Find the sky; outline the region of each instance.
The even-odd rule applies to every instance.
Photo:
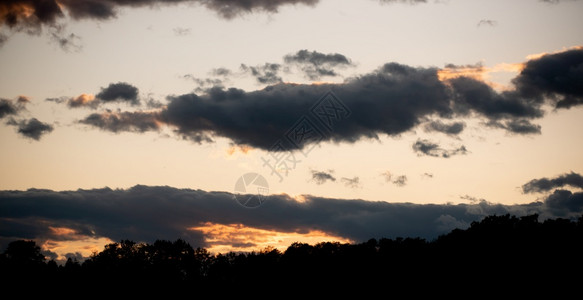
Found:
[[[583,210],[583,131],[583,37],[582,0],[465,1],[333,0],[173,0],[12,0],[0,4],[0,247],[17,238],[36,239],[51,258],[86,257],[107,243],[127,239],[142,241],[183,238],[195,246],[206,247],[214,252],[251,251],[267,246],[284,248],[295,240],[314,244],[320,241],[359,242],[371,238],[415,236],[431,239],[493,213],[539,214],[541,218],[582,216]]]

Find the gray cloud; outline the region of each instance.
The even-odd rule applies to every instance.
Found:
[[[189,79],[193,81],[194,82],[196,86],[195,91],[198,92],[206,93],[210,91],[210,89],[218,87],[220,88],[224,87],[224,82],[222,79],[214,78],[203,78],[195,77],[190,74],[188,74],[183,76],[183,78]]]
[[[300,4],[310,6],[315,6],[320,0],[248,0],[244,1],[234,0],[196,0],[201,3],[206,7],[217,12],[221,17],[229,19],[236,17],[242,14],[257,12],[277,13],[279,8],[286,5],[295,5]]]
[[[360,180],[358,176],[356,176],[352,178],[342,177],[341,180],[344,184],[346,187],[353,188],[357,188],[361,187],[361,185]]]
[[[452,149],[444,149],[439,146],[439,144],[423,139],[418,139],[412,146],[413,150],[419,154],[417,155],[425,155],[435,157],[439,157],[448,158],[455,155],[463,155],[468,153],[467,149],[463,145],[458,148]]]
[[[406,185],[407,181],[407,176],[405,175],[395,175],[390,172],[391,171],[387,171],[381,174],[384,178],[386,183],[391,183],[397,186],[401,187]]]
[[[328,181],[336,181],[336,178],[332,175],[333,171],[334,170],[329,170],[327,171],[329,172],[312,170],[311,173],[312,177],[311,180],[315,182],[315,183],[319,185],[323,184]]]
[[[428,123],[424,127],[426,131],[430,131],[441,132],[450,135],[457,135],[461,133],[464,129],[466,125],[464,122],[455,122],[447,124],[439,120],[435,120]]]
[[[309,51],[305,49],[292,54],[288,54],[284,58],[285,63],[290,64],[297,64],[305,74],[305,76],[311,80],[316,80],[326,76],[339,76],[333,68],[351,66],[353,65],[350,59],[343,55],[338,53],[334,53],[326,54],[315,51]]]
[[[17,126],[17,132],[23,136],[38,141],[45,134],[52,132],[54,128],[51,124],[44,123],[35,118],[30,119],[17,121],[13,120],[7,124]]]
[[[535,193],[546,192],[556,188],[561,188],[565,186],[569,186],[579,188],[583,188],[583,176],[577,173],[572,172],[570,173],[566,173],[553,178],[546,178],[534,179],[523,185],[522,189],[524,193]]]
[[[272,63],[265,63],[264,65],[252,66],[248,66],[245,64],[241,64],[240,69],[244,72],[248,73],[255,77],[258,82],[262,84],[274,84],[282,82],[282,78],[278,75],[282,67],[280,64]]]
[[[191,34],[191,29],[189,28],[188,28],[177,27],[173,28],[173,31],[176,36],[186,36]]]
[[[497,26],[498,22],[494,20],[487,19],[483,19],[478,22],[477,27],[485,26],[489,26],[494,27],[492,26]]]
[[[49,32],[49,36],[51,41],[59,46],[63,50],[66,52],[80,52],[83,48],[81,44],[81,37],[73,33],[68,34],[64,33],[64,28],[61,26],[53,26]]]
[[[33,189],[25,191],[0,191],[0,242],[18,238],[35,239],[65,239],[70,237],[56,236],[49,227],[65,227],[75,230],[75,236],[90,237],[106,237],[116,241],[123,239],[148,242],[158,239],[184,238],[194,246],[208,246],[202,232],[187,229],[208,222],[220,224],[239,224],[260,229],[287,232],[306,232],[310,230],[320,230],[327,233],[352,239],[358,242],[372,238],[419,237],[432,239],[455,228],[493,214],[503,215],[507,213],[518,216],[538,213],[542,219],[555,217],[554,212],[564,213],[565,209],[572,213],[578,209],[582,211],[579,194],[563,194],[545,202],[536,202],[518,205],[504,205],[481,201],[464,204],[422,204],[381,202],[324,198],[307,195],[302,203],[286,195],[268,195],[263,205],[255,209],[247,209],[238,204],[230,193],[163,187],[136,186],[130,189],[102,189],[67,191],[57,191]]]
[[[497,121],[491,121],[486,123],[487,126],[491,127],[504,129],[510,133],[523,135],[530,134],[541,134],[541,126],[537,124],[532,124],[529,120],[523,119],[515,119],[513,120],[507,120],[503,122]]]
[[[394,184],[398,186],[405,186],[407,183],[407,176],[403,175],[398,175],[400,176],[396,176],[392,182]]]
[[[54,97],[46,98],[45,101],[52,102],[59,104],[67,102],[71,99],[70,98],[65,96],[60,96],[62,97]]]
[[[232,75],[232,71],[229,69],[222,67],[218,67],[220,68],[216,68],[211,71],[211,75],[216,76],[222,76],[226,77]]]
[[[101,113],[94,113],[79,121],[79,123],[99,128],[103,130],[116,133],[119,132],[139,132],[154,131],[159,129],[159,123],[156,118],[156,115],[149,112],[136,111],[134,112],[115,112],[108,110]]]
[[[13,100],[8,99],[4,99],[0,98],[0,119],[10,115],[16,115],[19,111],[22,108],[12,101]]]
[[[123,82],[116,83],[112,83],[108,86],[104,88],[101,88],[101,90],[96,96],[100,101],[104,102],[108,102],[119,101],[131,103],[133,105],[139,104],[139,92],[137,88],[130,84]]]

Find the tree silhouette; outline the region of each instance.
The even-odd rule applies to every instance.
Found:
[[[66,281],[69,286],[95,290],[95,295],[123,291],[129,296],[150,296],[153,291],[163,291],[166,297],[178,296],[187,291],[211,292],[219,296],[230,291],[253,293],[264,287],[291,290],[296,294],[313,290],[338,291],[357,289],[362,293],[388,287],[407,290],[409,297],[420,296],[429,291],[449,294],[462,292],[459,286],[491,296],[499,296],[509,291],[522,292],[532,289],[534,283],[539,291],[563,292],[576,290],[580,283],[583,264],[583,215],[576,220],[557,218],[539,222],[537,214],[518,217],[507,214],[488,216],[471,224],[468,229],[456,229],[431,241],[415,237],[379,238],[360,243],[321,242],[314,245],[295,242],[284,251],[269,247],[258,252],[242,253],[232,252],[214,255],[204,248],[193,249],[185,240],[158,240],[151,244],[124,240],[106,245],[102,251],[94,254],[83,262],[70,258],[60,267],[53,260],[47,261],[34,241],[19,240],[11,242],[0,256],[1,283],[9,284],[28,284],[32,286],[48,288]]]

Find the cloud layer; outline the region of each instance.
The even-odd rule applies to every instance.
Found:
[[[419,237],[432,239],[457,227],[465,227],[487,215],[509,213],[517,216],[538,213],[543,219],[558,216],[575,216],[582,214],[583,206],[581,194],[564,191],[555,192],[544,201],[520,205],[499,205],[481,200],[466,204],[423,204],[376,202],[359,200],[341,200],[304,195],[302,203],[286,195],[268,195],[263,205],[254,209],[245,208],[236,201],[231,193],[196,190],[157,186],[136,186],[126,190],[99,189],[56,192],[50,190],[0,191],[0,241],[6,241],[21,238],[43,240],[106,238],[116,241],[123,239],[151,242],[157,239],[168,239],[183,238],[197,246],[207,246],[203,231],[191,230],[206,224],[240,224],[240,226],[278,232],[299,233],[316,230],[335,236],[347,238],[354,241],[365,241],[370,238]],[[66,231],[73,234],[58,234]],[[347,182],[355,180],[347,178]]]
[[[497,92],[485,82],[476,78],[461,76],[440,80],[438,68],[413,67],[396,63],[388,63],[370,73],[347,79],[342,83],[316,84],[300,84],[282,83],[275,66],[268,64],[259,69],[245,66],[260,81],[277,83],[260,90],[251,91],[215,86],[200,94],[193,93],[168,97],[168,106],[151,115],[157,122],[171,127],[184,138],[196,141],[212,141],[216,137],[226,137],[236,144],[274,151],[300,150],[322,141],[353,143],[362,139],[377,139],[381,135],[396,136],[425,123],[426,131],[436,131],[455,136],[463,131],[465,123],[454,120],[458,117],[471,117],[479,119],[488,128],[501,129],[513,134],[540,134],[541,126],[531,122],[544,116],[543,105],[548,103],[558,108],[569,108],[583,103],[583,90],[575,83],[583,81],[583,47],[546,55],[525,62],[523,71],[514,78],[515,89]],[[290,56],[290,60],[305,62],[311,67],[334,61],[347,62],[342,55],[302,51]],[[446,151],[433,142],[420,140],[413,148],[421,154],[445,157],[468,152],[464,146]],[[137,128],[157,130],[156,126],[142,126],[144,115],[136,115],[136,126],[112,127],[106,122],[83,122],[99,128],[116,132]],[[127,114],[126,124],[132,123],[132,116]],[[280,141],[283,147],[276,147]]]

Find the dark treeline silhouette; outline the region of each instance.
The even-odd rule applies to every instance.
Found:
[[[70,258],[60,266],[54,260],[47,261],[34,241],[19,240],[11,242],[0,256],[1,282],[6,285],[24,283],[48,289],[55,286],[84,287],[94,292],[117,291],[139,291],[148,293],[155,290],[200,292],[209,291],[216,293],[273,288],[282,288],[289,292],[308,290],[312,287],[322,290],[331,289],[338,291],[360,289],[364,292],[380,289],[407,289],[410,298],[431,291],[437,293],[450,291],[456,287],[471,288],[474,294],[483,295],[512,290],[516,292],[552,291],[556,294],[581,287],[583,266],[583,216],[577,220],[551,219],[539,222],[537,214],[520,217],[505,215],[493,215],[472,223],[467,230],[456,229],[431,241],[419,238],[371,239],[367,242],[351,244],[324,242],[317,244],[293,243],[284,252],[269,247],[259,252],[212,254],[205,249],[192,247],[182,239],[174,241],[159,240],[150,245],[126,240],[106,245],[103,251],[94,254],[82,263]]]

